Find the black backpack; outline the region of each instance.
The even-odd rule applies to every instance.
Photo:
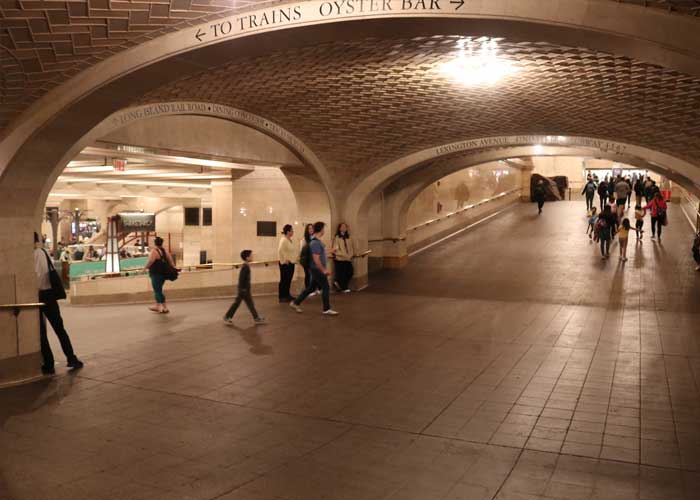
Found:
[[[307,242],[302,248],[300,255],[300,259],[299,261],[300,265],[304,268],[308,268],[310,265],[310,246]]]

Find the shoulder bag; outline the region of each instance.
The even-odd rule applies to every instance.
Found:
[[[62,279],[56,270],[46,250],[42,248],[42,251],[45,255],[47,261],[49,272],[49,278],[51,286],[52,293],[57,301],[58,300],[66,299],[66,294]]]

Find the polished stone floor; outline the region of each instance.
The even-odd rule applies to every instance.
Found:
[[[64,317],[86,368],[30,386],[0,391],[0,498],[16,500],[100,499],[345,500],[607,500],[618,499],[665,500],[700,499],[700,273],[695,273],[689,250],[693,232],[675,206],[662,244],[630,242],[629,262],[603,261],[586,236],[582,203],[551,203],[538,218],[532,205],[522,205],[412,258],[407,269],[372,276],[372,287],[360,293],[332,297],[341,317],[321,317],[319,299],[309,299],[301,316],[267,296],[256,299],[269,324],[255,327],[244,309],[235,328],[220,322],[228,301],[212,300],[173,303],[171,315],[152,315],[142,306],[64,307]]]

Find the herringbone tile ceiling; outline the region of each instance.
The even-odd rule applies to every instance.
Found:
[[[178,80],[140,99],[140,103],[176,100],[198,100],[216,102],[244,109],[280,123],[307,143],[329,167],[361,175],[370,169],[414,151],[467,138],[514,134],[583,135],[637,144],[700,163],[700,80],[655,66],[607,54],[540,43],[499,41],[501,57],[509,60],[520,70],[495,85],[464,86],[440,72],[441,63],[455,57],[458,37],[437,36],[407,39],[367,39],[362,41],[329,43],[306,48],[282,50],[264,57],[238,61],[209,72]]]
[[[169,32],[227,14],[278,2],[273,0],[27,0],[0,0],[0,132],[24,109],[47,91],[94,64],[116,53]],[[629,3],[672,10],[685,14],[697,15],[700,4],[700,0],[622,0]]]

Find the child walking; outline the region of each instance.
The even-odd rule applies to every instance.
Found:
[[[232,319],[242,301],[244,300],[251,313],[256,324],[260,324],[265,322],[264,318],[257,313],[252,297],[251,290],[251,271],[249,263],[252,261],[252,250],[244,250],[239,254],[244,262],[239,274],[238,287],[238,293],[233,303],[223,318],[224,322],[228,324],[232,324]]]
[[[635,206],[635,214],[634,212],[636,222],[635,223],[636,234],[637,238],[636,241],[641,243],[643,236],[643,232],[644,218],[646,214],[646,209],[645,211],[638,202]]]
[[[631,227],[630,222],[628,218],[624,218],[621,225],[618,229],[618,240],[620,251],[620,256],[619,260],[623,262],[627,261],[626,253],[629,234]]]
[[[589,236],[589,240],[593,240],[595,225],[598,218],[597,211],[596,207],[592,207],[588,213],[588,224],[587,233]]]

